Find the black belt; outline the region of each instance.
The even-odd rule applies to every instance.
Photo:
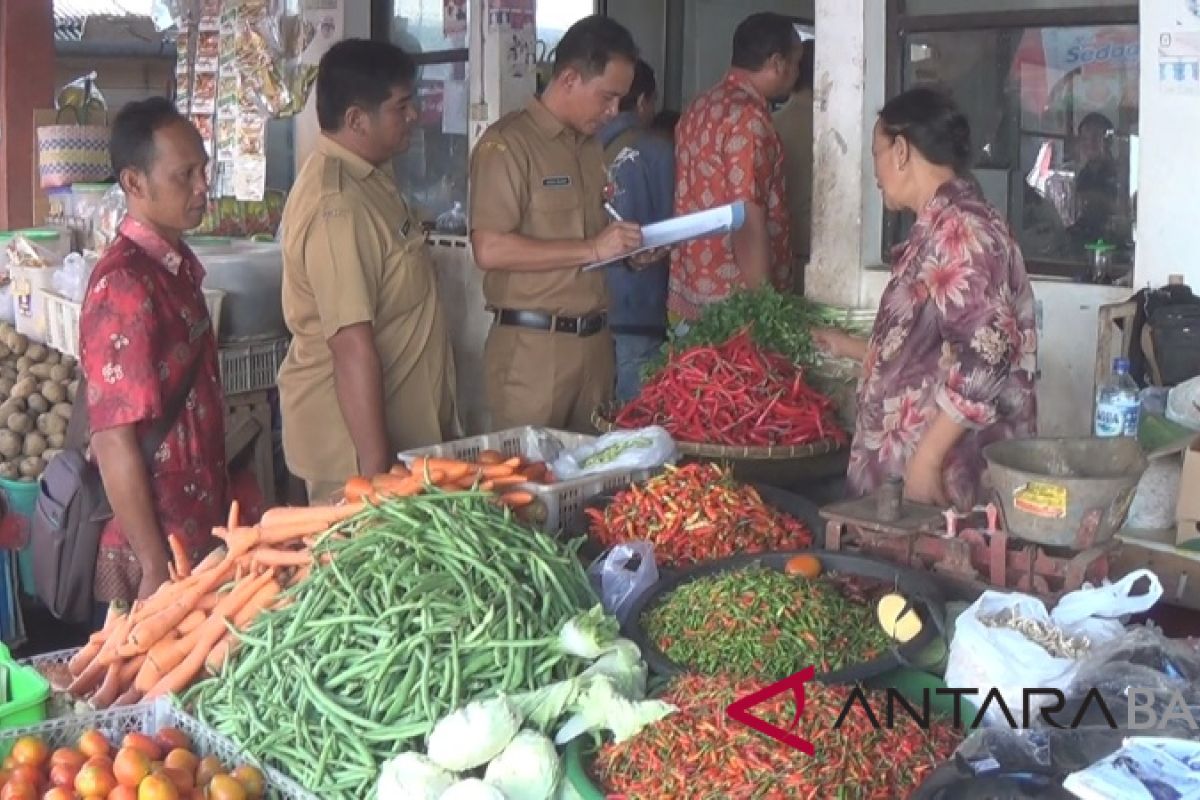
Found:
[[[607,323],[607,314],[603,312],[578,317],[574,316],[554,315],[537,312],[508,309],[501,309],[495,312],[497,324],[588,337],[603,331]]]

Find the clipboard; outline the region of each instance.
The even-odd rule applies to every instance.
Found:
[[[640,248],[619,257],[590,263],[581,268],[585,272],[601,268],[653,249],[670,246],[697,239],[726,234],[739,230],[745,223],[745,205],[743,200],[651,224],[642,227],[643,244]]]

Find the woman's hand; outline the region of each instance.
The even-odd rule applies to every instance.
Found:
[[[835,329],[825,328],[816,328],[811,331],[812,339],[815,345],[820,351],[833,358],[847,358],[861,362],[865,359],[867,344],[866,340]]]
[[[905,481],[905,498],[911,501],[941,507],[949,507],[949,499],[944,487],[942,463],[931,458],[926,458],[917,453],[910,461],[906,470]]]

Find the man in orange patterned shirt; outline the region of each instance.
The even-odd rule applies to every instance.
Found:
[[[786,100],[797,80],[803,49],[799,35],[789,18],[773,13],[759,13],[746,18],[734,33],[732,67],[720,83],[695,99],[685,112],[677,128],[675,214],[682,215],[741,200],[746,206],[745,224],[737,233],[689,242],[674,250],[671,264],[669,309],[676,318],[694,320],[705,305],[721,301],[738,289],[755,288],[769,281],[779,290],[790,289],[790,225],[781,142],[772,121],[770,103]]]

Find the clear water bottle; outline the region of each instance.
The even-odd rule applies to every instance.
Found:
[[[1124,358],[1116,358],[1114,362],[1112,372],[1097,391],[1096,413],[1094,423],[1094,432],[1097,437],[1137,436],[1140,416],[1140,399],[1138,386],[1129,374],[1129,360]]]

